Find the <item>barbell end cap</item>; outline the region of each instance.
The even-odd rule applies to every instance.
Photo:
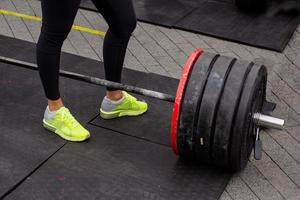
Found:
[[[254,123],[258,126],[269,128],[272,128],[280,130],[283,130],[284,128],[285,120],[268,115],[267,115],[260,113],[256,113],[253,115]]]

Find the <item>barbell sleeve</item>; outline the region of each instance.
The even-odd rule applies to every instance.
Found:
[[[282,119],[267,115],[265,115],[261,113],[256,113],[253,115],[254,123],[257,125],[262,127],[271,128],[282,130],[284,128],[284,124],[286,122]]]

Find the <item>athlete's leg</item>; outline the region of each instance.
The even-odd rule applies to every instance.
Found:
[[[131,0],[93,0],[93,2],[99,11],[103,16],[108,23],[109,27],[104,40],[103,49],[104,64],[105,68],[106,79],[112,81],[117,82],[121,82],[121,76],[123,65],[124,60],[129,39],[136,26],[136,18],[133,6]],[[122,98],[122,91],[109,88],[107,88],[107,96],[109,99],[116,100]]]
[[[49,101],[49,106],[51,110],[56,109],[62,106],[62,102],[60,98],[59,87],[59,68],[61,49],[63,43],[71,29],[73,22],[79,6],[80,0],[42,0],[42,11],[43,19],[41,32],[37,46],[37,62],[40,75],[41,79],[45,92],[46,96]]]

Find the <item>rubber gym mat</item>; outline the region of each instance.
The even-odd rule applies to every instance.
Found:
[[[1,131],[0,144],[1,148],[0,155],[0,197],[12,189],[29,174],[43,162],[66,143],[54,135],[44,130],[41,125],[43,113],[46,105],[46,100],[37,71],[0,63],[0,123]],[[98,114],[101,101],[105,93],[105,89],[102,87],[61,77],[60,82],[61,94],[64,99],[67,106],[78,120],[84,124],[86,124]],[[0,36],[1,44],[7,48],[0,48],[0,55],[29,62],[35,62],[35,45],[31,43],[6,37]],[[69,54],[62,53],[63,68],[69,70],[104,77],[103,64],[97,61]],[[137,77],[139,73],[134,73],[132,70],[124,73],[127,80],[132,83],[136,82]],[[126,76],[133,77],[130,79]]]
[[[1,151],[0,152],[0,197],[11,190],[21,181],[34,171],[38,166],[44,162],[53,154],[65,144],[65,141],[45,130],[42,126],[43,113],[46,105],[46,99],[44,95],[37,71],[22,68],[11,65],[0,63],[0,83],[1,87],[0,94],[0,125],[1,129],[0,140]],[[75,116],[84,124],[85,124],[98,114],[97,106],[100,106],[100,97],[101,94],[96,86],[61,77],[60,84],[63,92],[62,95],[64,97],[66,105],[70,108]]]
[[[12,199],[16,200],[21,199],[42,200],[59,199],[68,199],[72,200],[91,199],[150,199],[180,199],[214,200],[219,198],[232,174],[222,170],[198,165],[181,161],[172,153],[170,148],[134,138],[118,134],[114,132],[96,127],[90,126],[88,127],[93,133],[93,138],[87,142],[83,143],[69,143],[57,153],[44,165],[11,194],[6,200]]]
[[[100,127],[104,127],[121,133],[141,138],[157,143],[165,145],[170,145],[170,132],[171,118],[173,103],[168,102],[146,97],[140,95],[136,95],[138,98],[147,102],[149,107],[148,111],[143,115],[138,117],[120,118],[112,120],[105,120],[100,117],[95,118],[91,123],[92,124]],[[177,86],[178,84],[178,80],[169,78],[162,78],[158,77],[154,79],[155,75],[152,75],[152,77],[145,78],[140,80],[135,86],[142,87],[146,87],[150,89],[161,91],[170,94],[175,95]]]
[[[135,10],[137,16],[140,21],[148,22],[154,24],[163,25],[161,26],[171,27],[179,20],[184,16],[191,12],[194,8],[192,6],[185,2],[180,0],[171,0],[173,1],[167,0],[133,0],[133,3]],[[81,7],[90,10],[97,11],[97,10],[91,0],[82,0]]]
[[[253,46],[282,52],[290,39],[300,21],[300,16],[284,14],[280,14],[274,17],[269,17],[265,14],[248,14],[240,12],[233,3],[233,0],[148,0],[133,0],[133,2],[138,20],[164,26],[171,28],[176,28],[207,35]],[[90,0],[82,0],[81,8],[97,11]],[[280,6],[275,3],[272,8],[275,9]]]
[[[29,101],[33,88],[37,92],[33,95],[36,96],[42,93],[37,89],[37,78],[30,76],[23,70],[19,70],[18,75],[27,76],[25,81],[16,76],[16,69],[6,70],[13,67],[5,64],[0,64],[0,119],[1,134],[0,135],[0,144],[1,148],[0,155],[0,198],[17,184],[49,157],[66,143],[55,136],[47,134],[47,133],[41,126],[41,117],[43,112],[41,98],[35,98],[35,101]],[[18,101],[13,101],[18,98]]]
[[[288,15],[279,14],[279,15],[272,17],[268,17],[264,15],[243,14],[242,12],[238,11],[234,4],[215,1],[201,1],[201,5],[191,13],[175,24],[174,27],[186,30],[213,36],[224,39],[259,47],[282,52],[289,41],[300,21],[300,17],[292,14]]]
[[[0,140],[1,147],[6,147],[2,151],[5,155],[0,157],[1,177],[10,176],[11,181],[9,187],[3,188],[3,192],[13,189],[5,199],[93,199],[93,197],[101,199],[149,199],[157,198],[170,199],[217,199],[223,191],[232,174],[222,170],[206,166],[200,166],[193,163],[184,162],[175,157],[169,145],[169,131],[161,131],[168,129],[172,104],[150,98],[146,98],[151,107],[151,112],[155,114],[159,120],[153,125],[153,115],[147,114],[140,118],[129,118],[132,122],[143,119],[146,129],[152,129],[157,141],[150,141],[141,134],[141,138],[132,137],[133,133],[145,131],[132,125],[129,134],[116,132],[107,127],[102,128],[92,125],[88,127],[92,134],[92,139],[84,143],[68,143],[47,161],[46,159],[65,144],[61,139],[41,128],[41,119],[44,109],[45,100],[37,71],[9,65],[1,65],[0,67],[0,81],[4,89],[0,91],[0,111],[5,110],[0,115],[0,125],[8,128],[10,135],[1,133],[2,137],[6,136],[10,139]],[[62,95],[65,102],[77,119],[84,123],[88,121],[98,114],[99,100],[104,96],[105,88],[78,81],[61,77],[60,82]],[[139,77],[137,85],[175,94],[178,80],[153,74],[144,74]],[[68,60],[73,69],[78,69],[84,61],[87,66],[96,61],[77,56],[76,63]],[[26,48],[28,53],[33,54],[34,48],[25,47],[30,43],[23,43],[23,48],[17,49],[16,53]],[[47,157],[43,157],[35,164],[34,160],[37,156],[44,153]],[[157,127],[160,122],[166,126],[160,130],[155,130],[152,126]],[[111,120],[116,128],[122,125],[116,120]],[[20,121],[20,113],[22,113],[21,123],[16,126],[11,121]],[[12,187],[25,177],[24,182],[15,188]],[[23,58],[30,62],[35,61],[34,56],[29,59],[25,56]],[[58,145],[53,147],[50,155],[47,154],[53,144]],[[39,169],[35,169],[41,162],[45,162]],[[18,174],[9,174],[11,168]],[[24,115],[30,110],[30,116]],[[9,180],[0,178],[0,182]],[[10,55],[19,58],[21,55]],[[0,185],[7,185],[6,181]],[[68,55],[63,53],[63,57]],[[21,136],[25,133],[26,137]],[[15,146],[17,150],[13,150]]]

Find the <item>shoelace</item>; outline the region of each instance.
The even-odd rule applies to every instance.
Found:
[[[78,122],[76,120],[69,111],[69,110],[64,111],[66,112],[62,112],[58,113],[58,115],[59,119],[60,119],[65,122],[68,123],[66,124],[72,128],[76,128],[74,127],[78,126]]]
[[[127,98],[129,102],[131,107],[133,108],[137,108],[138,110],[139,107],[137,103],[135,103],[137,100],[135,97],[127,95],[126,98]]]

